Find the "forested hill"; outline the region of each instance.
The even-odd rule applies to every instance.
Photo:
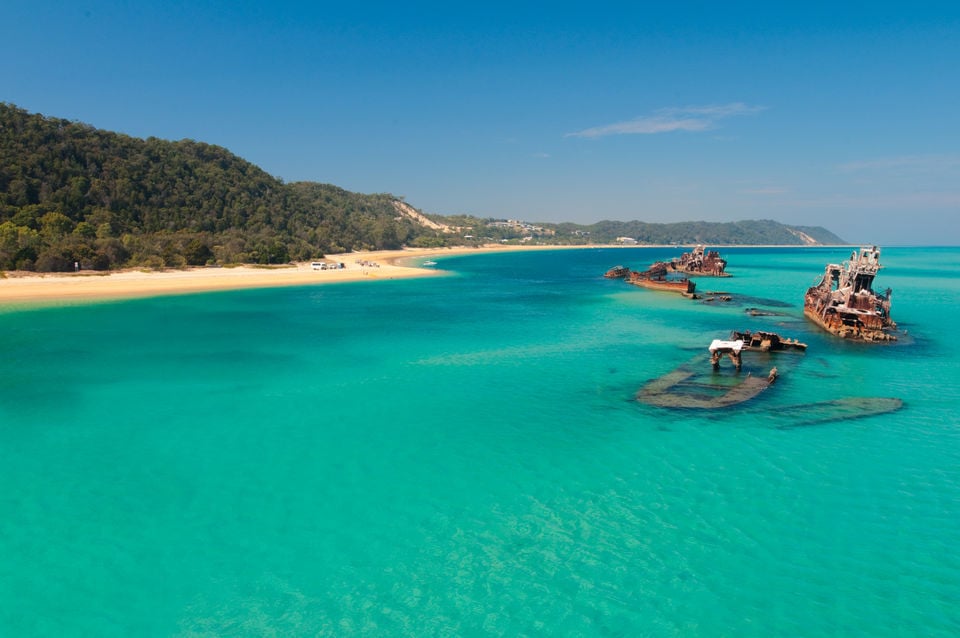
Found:
[[[315,258],[325,253],[357,249],[386,249],[436,238],[437,231],[425,232],[422,225],[399,215],[392,195],[361,195],[325,184],[285,184],[223,148],[190,140],[174,142],[151,138],[145,140],[93,128],[84,124],[32,114],[7,104],[0,104],[0,269],[22,268],[49,271],[72,269],[75,261],[99,269],[130,265],[157,267],[213,263],[277,263]]]
[[[769,243],[773,244],[844,243],[825,229],[793,228],[773,222],[646,224],[642,222],[603,222],[589,226],[566,224],[528,224],[467,217],[426,217],[390,194],[356,194],[331,185],[308,182],[286,184],[221,147],[190,140],[141,139],[94,128],[86,124],[29,113],[10,104],[0,103],[0,270],[20,269],[44,271],[72,270],[76,261],[86,268],[107,269],[125,266],[168,267],[211,264],[248,263],[272,264],[317,258],[329,252],[532,239],[542,243],[614,242],[620,236],[633,236],[642,243]]]
[[[649,223],[637,221],[624,222],[618,221],[602,221],[587,227],[595,239],[606,242],[615,241],[617,237],[629,237],[641,243],[656,244],[772,245],[839,245],[847,242],[822,227],[788,226],[769,219],[731,222],[701,222]]]

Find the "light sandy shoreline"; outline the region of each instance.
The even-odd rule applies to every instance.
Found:
[[[115,299],[172,295],[236,289],[312,285],[341,282],[394,279],[443,275],[443,270],[421,267],[422,262],[437,257],[511,251],[611,248],[660,248],[677,246],[648,246],[584,245],[578,246],[533,245],[526,246],[491,244],[479,247],[467,247],[358,252],[327,255],[320,261],[345,264],[343,269],[314,270],[309,262],[271,267],[240,266],[234,267],[202,267],[180,270],[154,271],[134,270],[106,273],[83,271],[79,273],[50,273],[42,274],[18,272],[0,273],[0,310],[28,306],[72,304]]]
[[[7,272],[0,280],[0,307],[45,305],[128,298],[158,296],[237,289],[311,285],[328,283],[420,277],[442,275],[442,270],[420,267],[423,261],[436,257],[520,250],[567,248],[562,246],[513,246],[489,245],[476,248],[470,247],[359,252],[326,255],[321,261],[328,263],[342,263],[345,267],[338,269],[316,270],[308,262],[272,267],[241,266],[233,267],[202,267],[179,270],[156,271],[132,270],[108,273],[85,271],[78,273],[37,273]]]

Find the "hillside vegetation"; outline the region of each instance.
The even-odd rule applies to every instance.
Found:
[[[131,266],[156,268],[239,263],[273,264],[314,259],[330,252],[479,243],[490,241],[553,243],[610,243],[625,235],[644,243],[777,244],[844,243],[823,228],[793,228],[771,221],[723,223],[690,222],[671,224],[649,224],[641,222],[601,222],[593,225],[549,224],[534,225],[465,216],[425,216],[391,194],[358,194],[327,184],[308,182],[285,183],[221,147],[190,140],[141,139],[98,129],[81,123],[34,114],[0,102],[0,270],[66,271],[79,265],[100,270]]]

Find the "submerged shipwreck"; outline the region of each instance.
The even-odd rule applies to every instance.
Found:
[[[818,283],[807,290],[804,301],[804,315],[829,332],[842,338],[871,342],[896,340],[896,336],[890,333],[897,328],[890,316],[890,301],[892,292],[889,288],[882,294],[873,291],[872,284],[880,268],[880,250],[874,245],[853,252],[849,261],[838,264],[828,264],[822,277]]]
[[[721,277],[730,277],[725,271],[728,262],[721,257],[718,251],[706,251],[704,245],[698,245],[690,252],[684,253],[678,258],[671,259],[668,266],[673,270],[691,275]]]
[[[637,393],[637,399],[650,405],[674,408],[709,409],[725,407],[742,403],[756,396],[774,383],[780,374],[777,366],[767,367],[773,358],[770,353],[787,350],[805,351],[806,345],[770,332],[734,332],[729,340],[713,339],[708,349],[710,356],[710,368],[704,365],[701,356],[682,365],[670,372],[645,384]],[[731,375],[720,374],[720,363],[725,356],[733,362],[735,373]],[[756,352],[746,364],[747,372],[743,372],[744,365],[743,352]]]
[[[789,429],[817,425],[839,421],[848,421],[897,411],[904,406],[903,400],[895,397],[846,397],[843,398],[804,404],[782,407],[766,417],[778,429]]]

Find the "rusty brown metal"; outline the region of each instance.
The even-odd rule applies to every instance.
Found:
[[[804,301],[804,313],[806,317],[827,331],[842,338],[870,342],[894,341],[897,337],[890,332],[896,330],[896,324],[890,316],[890,302],[892,291],[888,289],[880,295],[871,288],[880,267],[880,250],[874,245],[853,252],[850,259],[839,264],[827,264],[823,275],[818,283],[807,290]]]
[[[656,290],[666,290],[672,292],[677,292],[691,296],[698,285],[686,277],[671,277],[666,264],[659,261],[643,272],[631,271],[626,280],[628,284]]]
[[[792,350],[805,350],[808,345],[790,337],[785,338],[776,333],[765,331],[733,331],[731,335],[731,340],[742,340],[744,343],[744,349],[749,350],[771,351]]]
[[[619,265],[609,269],[604,275],[605,278],[615,279],[616,278],[624,278],[628,276],[630,272],[630,270],[627,266]]]
[[[664,262],[655,262],[645,272],[631,271],[626,278],[627,283],[638,286],[652,289],[676,292],[688,295],[694,294],[696,284],[691,280],[687,278],[670,277],[670,267]]]
[[[704,245],[698,245],[690,252],[684,253],[678,258],[672,259],[669,265],[672,270],[690,275],[721,277],[730,277],[725,271],[728,262],[721,257],[718,251],[706,251]]]

